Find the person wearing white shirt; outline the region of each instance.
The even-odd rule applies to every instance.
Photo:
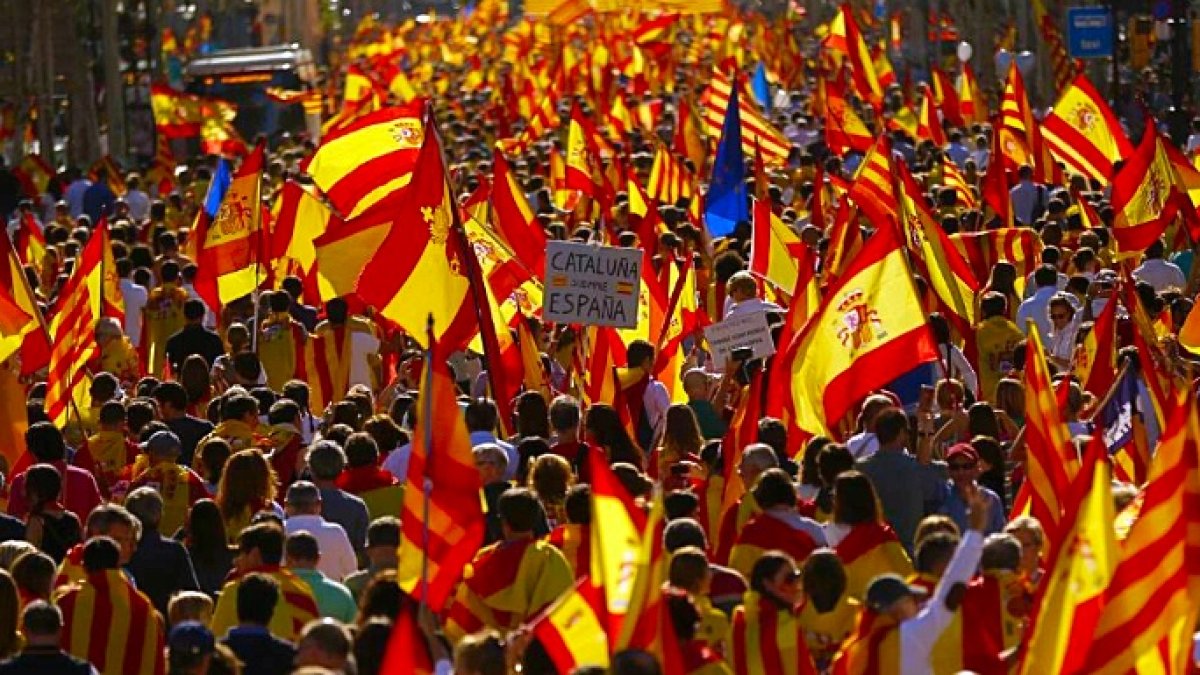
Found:
[[[1024,225],[1031,226],[1040,212],[1044,212],[1048,197],[1046,187],[1034,182],[1032,168],[1028,165],[1022,165],[1018,171],[1019,183],[1010,190],[1011,205],[1014,219]]]
[[[132,263],[127,257],[116,261],[116,270],[119,280],[119,285],[125,307],[125,318],[124,331],[135,348],[140,346],[142,327],[143,312],[148,300],[148,292],[146,288],[133,282],[130,277],[132,270]]]
[[[1170,288],[1184,290],[1187,284],[1187,280],[1180,267],[1163,259],[1165,250],[1162,240],[1160,239],[1152,243],[1145,251],[1145,260],[1133,273],[1134,278],[1139,281],[1144,281],[1152,286],[1156,292],[1161,293]]]
[[[149,197],[141,188],[141,176],[135,173],[127,175],[126,183],[127,191],[123,198],[129,210],[129,214],[135,223],[140,225],[149,215],[151,201]]]
[[[929,323],[938,344],[938,359],[937,364],[939,372],[941,378],[958,380],[965,388],[978,396],[978,379],[976,371],[960,348],[952,343],[951,326],[943,315],[931,315]]]
[[[1022,302],[1018,308],[1016,318],[1017,327],[1023,331],[1027,331],[1027,321],[1032,320],[1035,324],[1044,343],[1047,340],[1052,327],[1049,318],[1048,309],[1051,298],[1058,293],[1057,282],[1057,272],[1052,265],[1042,265],[1034,272],[1034,282],[1036,286],[1036,290],[1032,296]]]
[[[321,494],[316,485],[308,481],[297,481],[288,488],[285,500],[285,530],[287,534],[303,531],[310,533],[318,542],[320,549],[320,560],[317,568],[328,577],[339,581],[358,570],[357,559],[352,545],[347,534],[340,524],[327,522],[321,515]]]
[[[988,501],[981,490],[977,489],[967,496],[969,528],[964,534],[949,564],[929,600],[922,607],[917,600],[925,593],[922,588],[911,586],[897,574],[885,574],[875,577],[868,585],[864,605],[896,625],[899,635],[900,675],[914,675],[932,672],[931,654],[935,644],[956,614],[961,602],[961,591],[951,594],[956,588],[965,586],[975,574],[982,554],[984,537],[982,533],[987,526],[988,512]]]
[[[642,396],[642,420],[635,420],[636,441],[641,448],[653,448],[661,432],[666,413],[671,404],[670,396],[665,386],[653,376],[656,352],[654,346],[644,340],[634,340],[629,345],[627,351],[628,369],[638,372],[637,382],[645,377],[646,383]],[[633,389],[636,385],[628,388]]]
[[[758,285],[753,276],[747,271],[739,271],[731,276],[726,283],[726,299],[723,314],[724,320],[734,316],[744,315],[756,312],[784,312],[782,308],[774,303],[762,300],[758,296]]]
[[[879,442],[875,432],[875,420],[879,413],[893,405],[893,400],[882,394],[872,394],[864,401],[857,419],[857,427],[859,431],[847,439],[846,445],[856,461],[866,459],[876,453],[879,449]]]
[[[1050,300],[1047,310],[1051,325],[1046,344],[1046,354],[1048,359],[1060,369],[1069,370],[1075,353],[1076,339],[1081,323],[1081,314],[1069,299],[1069,294],[1057,293]]]
[[[472,400],[465,406],[465,420],[472,447],[477,447],[484,444],[495,444],[503,450],[508,458],[508,462],[504,476],[505,480],[515,480],[519,466],[519,457],[515,446],[496,437],[494,433],[498,426],[498,408],[493,400],[480,397]],[[385,467],[395,475],[402,469],[407,473],[408,458],[411,454],[411,444],[392,453],[392,455],[401,455],[390,466],[385,459]],[[399,480],[406,480],[407,476],[396,475]]]

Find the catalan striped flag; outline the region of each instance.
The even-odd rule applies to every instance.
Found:
[[[1047,559],[1053,560],[1062,539],[1063,502],[1070,485],[1079,471],[1079,461],[1054,391],[1044,353],[1039,332],[1031,322],[1027,330],[1027,339],[1025,377],[1026,393],[1025,419],[1026,461],[1026,481],[1029,486],[1030,512],[1042,525],[1046,532]]]
[[[1106,588],[1112,578],[1120,553],[1111,524],[1114,518],[1112,482],[1103,442],[1097,435],[1088,446],[1078,475],[1072,483],[1065,499],[1062,527],[1062,544],[1056,557],[1050,560],[1031,618],[1026,646],[1018,674],[1050,673],[1077,674],[1085,664],[1095,628],[1102,610]]]
[[[803,249],[807,248],[798,235],[773,213],[770,202],[756,199],[753,207],[752,233],[750,259],[750,271],[786,292],[795,288],[799,277],[798,263]]]
[[[663,144],[657,144],[647,184],[647,192],[649,196],[662,203],[672,205],[676,204],[680,199],[690,199],[694,190],[694,178],[691,172],[679,161],[672,154]]]
[[[851,261],[855,259],[862,247],[864,239],[859,221],[859,209],[851,205],[850,200],[844,199],[840,202],[829,232],[829,244],[822,261],[822,286],[830,286],[846,272]]]
[[[613,97],[612,104],[606,117],[607,127],[611,133],[611,137],[615,140],[624,139],[633,129],[634,122],[627,104],[623,95],[618,94]]]
[[[783,675],[816,675],[817,671],[803,635],[805,630],[798,621],[799,613],[780,608],[775,600],[762,596],[756,592],[748,592],[745,603],[735,609],[732,620],[728,657],[732,671],[738,675],[756,675],[760,673],[769,673]]]
[[[943,154],[942,161],[943,184],[954,189],[957,201],[963,208],[974,210],[979,208],[978,199],[955,162]]]
[[[927,280],[947,318],[962,336],[973,335],[975,320],[975,298],[982,286],[966,262],[950,242],[947,234],[933,218],[913,177],[903,165],[897,165],[897,191],[901,206],[899,214],[902,231],[914,266]]]
[[[176,171],[177,165],[170,147],[170,141],[165,135],[156,134],[156,149],[153,163],[145,176],[146,186],[160,197],[167,197],[176,187]]]
[[[446,361],[448,353],[430,329],[427,335],[428,347],[420,393],[423,406],[414,430],[411,455],[401,518],[402,530],[397,581],[408,594],[426,604],[435,612],[441,612],[451,598],[454,587],[483,540],[484,526],[478,473],[474,468],[471,442],[456,400],[456,387]],[[429,485],[427,492],[420,488]]]
[[[1119,562],[1103,594],[1104,607],[1095,626],[1083,672],[1099,675],[1134,672],[1186,673],[1192,670],[1192,636],[1197,614],[1197,588],[1200,577],[1200,543],[1196,538],[1200,528],[1200,479],[1197,475],[1197,456],[1200,451],[1200,426],[1193,394],[1171,412],[1153,459],[1149,480],[1142,491],[1140,510],[1119,551]]]
[[[224,635],[229,629],[238,625],[237,604],[240,584],[243,576],[252,572],[261,573],[273,578],[279,586],[280,595],[267,627],[273,635],[284,640],[295,641],[307,623],[321,616],[310,585],[291,571],[276,565],[266,565],[233,573],[220,591],[210,627],[216,635]]]
[[[851,185],[849,195],[861,211],[867,214],[872,221],[878,224],[895,222],[901,208],[895,188],[895,171],[890,140],[886,135],[881,135],[876,141],[862,161]]]
[[[215,215],[211,220],[204,218],[199,219],[200,227],[195,236],[197,240],[197,274],[195,282],[196,291],[208,306],[215,309],[253,292],[266,276],[263,234],[261,192],[265,146],[260,142],[251,154],[244,160],[235,173]]]
[[[302,166],[338,212],[348,218],[357,216],[406,185],[410,180],[423,139],[423,125],[421,119],[424,101],[418,100],[406,105],[389,107],[362,117],[345,128],[324,137],[318,149]]]
[[[805,246],[796,251],[797,276],[796,283],[791,292],[791,299],[778,340],[778,344],[786,347],[796,335],[800,333],[819,306],[821,298],[816,262],[816,253],[810,248]],[[769,387],[764,402],[766,415],[782,419],[786,417],[785,403],[787,391],[785,387]],[[789,376],[784,359],[772,359],[769,381],[780,382],[785,381]],[[794,445],[799,449],[801,433],[789,434],[789,449]]]
[[[720,138],[725,118],[729,112],[731,100],[738,101],[742,149],[743,154],[752,155],[756,142],[760,148],[766,163],[778,167],[786,162],[790,149],[790,144],[780,131],[774,128],[754,105],[746,101],[746,96],[732,97],[733,79],[719,68],[715,68],[708,87],[702,96],[703,119],[707,136],[711,138]]]
[[[123,316],[123,301],[118,289],[114,297],[111,283],[106,283],[106,276],[115,279],[115,269],[109,244],[107,222],[103,219],[81,252],[73,272],[60,293],[49,328],[53,343],[50,354],[45,407],[47,417],[61,427],[65,425],[72,405],[82,408],[87,406],[87,391],[90,380],[85,366],[98,349],[94,333],[95,321],[104,316],[115,316],[119,307]]]
[[[88,661],[103,675],[161,675],[166,672],[164,643],[165,633],[161,618],[148,598],[134,587],[121,570],[105,570],[88,574],[84,581],[61,588],[55,603],[63,613],[62,647],[74,656]]]
[[[1042,183],[1063,184],[1062,172],[1043,140],[1040,123],[1034,119],[1027,96],[1023,78],[1014,60],[1009,69],[1001,99],[1001,122],[998,126],[1000,144],[998,157],[994,154],[989,166],[997,164],[997,159],[1003,158],[1002,166],[1015,171],[1022,165],[1027,164],[1032,167],[1034,181]]]
[[[920,300],[914,287],[902,244],[893,228],[881,228],[868,241],[840,280],[827,291],[821,305],[802,333],[794,339],[783,356],[792,366],[790,409],[795,416],[796,426],[808,433],[830,435],[832,428],[869,392],[895,379],[918,364],[935,361],[937,355]]]
[[[1102,184],[1108,184],[1112,177],[1114,161],[1132,156],[1133,148],[1113,112],[1085,74],[1080,73],[1064,91],[1051,111],[1042,121],[1042,135],[1053,156],[1075,171]]]
[[[1054,76],[1056,90],[1061,91],[1067,88],[1076,73],[1076,68],[1069,56],[1063,35],[1054,17],[1047,9],[1043,0],[1032,0],[1034,21],[1049,53]]]

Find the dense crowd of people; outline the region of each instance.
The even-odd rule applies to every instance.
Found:
[[[46,415],[47,372],[23,373],[19,353],[4,365],[25,391],[24,454],[5,453],[4,514],[0,525],[0,673],[205,674],[380,673],[399,626],[416,626],[422,670],[467,675],[559,672],[553,649],[532,628],[552,604],[593,571],[593,463],[605,464],[639,510],[662,502],[666,558],[662,598],[682,665],[642,649],[613,650],[609,665],[580,663],[574,673],[907,673],[1007,672],[1019,661],[1048,561],[1044,525],[1014,505],[1027,475],[1029,333],[1034,330],[1057,390],[1065,433],[1080,453],[1112,424],[1101,412],[1117,394],[1089,391],[1080,376],[1086,345],[1113,301],[1120,371],[1133,377],[1133,412],[1145,463],[1165,430],[1135,338],[1134,302],[1154,320],[1162,371],[1189,375],[1196,359],[1178,343],[1196,288],[1192,253],[1172,231],[1135,255],[1116,249],[1110,187],[1069,174],[1062,183],[1038,182],[1024,165],[1007,195],[1015,228],[1031,232],[1033,259],[995,258],[974,299],[978,322],[966,334],[949,322],[926,287],[923,297],[940,356],[865,397],[830,436],[798,437],[787,421],[753,412],[771,361],[713,363],[700,330],[684,337],[679,372],[663,373],[658,344],[634,339],[625,346],[620,401],[589,399],[579,349],[587,329],[518,317],[537,345],[535,385],[499,406],[489,390],[490,355],[464,348],[449,359],[481,489],[486,534],[445,612],[432,613],[397,580],[404,500],[415,436],[421,429],[424,353],[410,335],[352,298],[321,298],[300,274],[273,274],[273,287],[222,306],[208,306],[196,291],[195,241],[188,241],[216,171],[215,156],[196,155],[181,162],[170,193],[160,193],[133,170],[90,178],[70,166],[8,214],[12,239],[32,223],[46,243],[36,258],[22,258],[27,285],[49,317],[97,223],[106,219],[125,318],[98,318],[87,403],[58,425]],[[789,314],[791,288],[773,288],[749,263],[757,220],[713,239],[690,199],[654,205],[665,228],[657,240],[639,241],[630,191],[622,188],[605,213],[586,199],[568,209],[552,168],[564,144],[549,131],[509,160],[513,178],[547,238],[643,247],[659,267],[690,259],[698,281],[690,302],[711,321],[759,312],[777,329]],[[761,103],[790,145],[787,161],[750,176],[748,185],[828,273],[829,252],[847,250],[813,214],[836,212],[865,153],[830,151],[823,117],[813,113],[816,80],[802,76]],[[915,138],[890,120],[904,104],[900,85],[891,86],[882,118],[852,101],[915,178],[945,234],[994,231],[1004,219],[977,203],[987,173],[1000,170],[990,123],[945,124],[945,144]],[[431,99],[460,202],[491,176],[497,130],[488,95]],[[703,89],[717,55],[705,52],[697,62],[678,65],[670,91],[637,93],[636,101],[663,106],[653,124],[612,139],[636,183],[647,184],[656,152],[676,136],[681,102]],[[322,410],[313,405],[312,383],[295,377],[307,343],[332,334],[346,385]],[[310,184],[302,167],[318,145],[286,135],[271,139],[261,195],[271,207],[288,181]],[[1135,500],[1147,471],[1119,473],[1112,489],[1116,513]],[[458,59],[439,72],[453,93],[471,73]],[[679,161],[706,183],[707,173],[673,147]],[[818,43],[797,28],[797,44],[814,52]],[[863,217],[864,238],[883,225]]]

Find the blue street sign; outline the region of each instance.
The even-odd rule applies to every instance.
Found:
[[[1067,10],[1067,34],[1068,50],[1070,58],[1098,58],[1111,57],[1113,53],[1113,27],[1111,14],[1106,7],[1072,7]]]

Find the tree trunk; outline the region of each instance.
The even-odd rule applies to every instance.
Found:
[[[62,9],[61,16],[71,18],[61,22],[62,29],[67,32],[67,43],[68,62],[73,65],[64,71],[65,91],[68,101],[68,119],[69,139],[67,153],[69,163],[84,170],[102,154],[99,139],[99,129],[93,77],[93,59],[82,43],[74,3],[69,0],[54,0],[55,9]]]

